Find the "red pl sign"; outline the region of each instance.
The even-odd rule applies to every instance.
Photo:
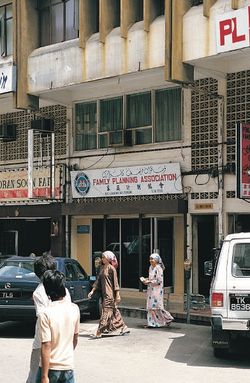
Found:
[[[218,53],[232,50],[244,48],[249,46],[249,39],[250,17],[250,6],[246,7],[238,10],[219,15],[217,16],[216,23],[217,50]]]

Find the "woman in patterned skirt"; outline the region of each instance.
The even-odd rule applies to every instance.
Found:
[[[93,286],[92,290],[87,297],[91,298],[93,294],[96,290],[100,291],[102,298],[102,312],[97,332],[95,337],[98,338],[102,337],[102,335],[122,335],[129,332],[128,328],[125,324],[119,311],[117,305],[121,300],[119,291],[119,287],[116,269],[118,265],[117,260],[113,252],[109,251],[105,251],[102,255],[102,263],[103,265],[100,270],[97,280]]]
[[[166,325],[169,326],[174,319],[170,313],[164,309],[163,298],[163,272],[165,268],[162,262],[161,258],[158,253],[154,253],[150,255],[150,261],[149,274],[148,278],[141,277],[140,279],[147,287],[147,321],[149,325],[145,326],[149,328],[162,327]]]

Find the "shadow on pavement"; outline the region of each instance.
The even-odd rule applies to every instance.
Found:
[[[183,363],[189,366],[194,366],[230,368],[244,368],[249,369],[250,365],[250,357],[249,353],[250,341],[239,344],[224,358],[218,358],[214,357],[211,342],[211,328],[204,326],[196,326],[191,325],[187,326],[183,326],[181,329],[177,329],[174,325],[171,329],[172,333],[169,338],[172,342],[165,356],[166,359],[179,363]]]
[[[13,321],[9,322],[0,322],[0,338],[32,338],[34,337],[35,329],[35,322],[16,322]]]

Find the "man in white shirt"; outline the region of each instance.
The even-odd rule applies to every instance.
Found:
[[[41,281],[33,293],[33,299],[36,311],[36,316],[48,306],[51,302],[45,291],[42,281],[45,271],[50,270],[56,270],[56,264],[55,260],[53,256],[49,254],[44,254],[35,261],[34,266],[34,271],[37,276]],[[30,368],[29,375],[27,379],[26,383],[35,383],[38,370],[41,352],[41,342],[40,335],[38,329],[37,323],[36,322],[35,334],[30,361]],[[67,301],[71,302],[71,298],[69,293],[67,289],[66,290]]]
[[[64,274],[58,271],[46,271],[43,277],[43,282],[46,293],[50,298],[52,302],[47,308],[38,314],[38,326],[40,333],[42,345],[41,350],[41,359],[40,366],[38,371],[36,383],[75,383],[73,370],[74,368],[73,353],[76,346],[79,332],[80,314],[78,306],[73,303],[69,303],[66,298],[65,279]]]

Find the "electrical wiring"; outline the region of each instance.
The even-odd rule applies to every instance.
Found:
[[[202,186],[208,184],[209,181],[211,177],[211,174],[210,173],[208,174],[207,175],[208,178],[206,182],[201,183],[197,182],[198,177],[202,174],[197,174],[195,178],[195,184],[199,186]]]

